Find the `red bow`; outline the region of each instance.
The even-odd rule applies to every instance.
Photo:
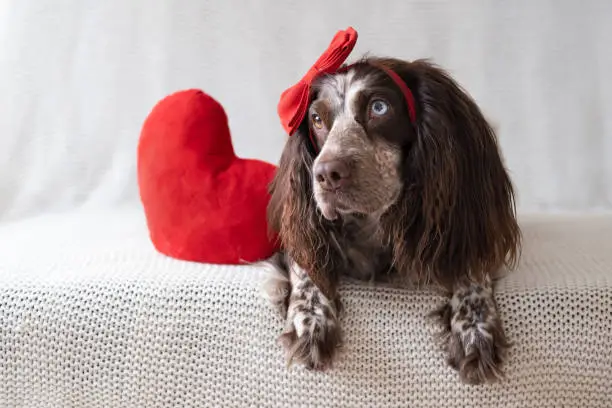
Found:
[[[344,62],[351,52],[357,40],[357,33],[351,26],[345,30],[338,31],[327,49],[299,82],[282,93],[278,106],[278,113],[282,124],[287,133],[291,135],[296,131],[304,118],[308,107],[310,87],[315,78],[322,73],[331,73],[336,72]]]

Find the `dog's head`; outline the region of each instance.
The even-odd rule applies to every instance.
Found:
[[[398,200],[403,186],[403,175],[402,166],[404,154],[409,151],[416,138],[416,129],[411,120],[404,96],[388,75],[378,67],[366,61],[355,65],[345,72],[320,77],[312,86],[313,95],[306,119],[312,147],[319,152],[311,169],[314,198],[319,209],[325,218],[332,220],[347,213],[372,214],[381,214]]]
[[[307,113],[297,132],[288,139],[272,189],[272,198],[269,210],[271,225],[277,229],[285,247],[316,248],[326,241],[324,230],[349,213],[380,217],[395,248],[396,261],[417,270],[452,269],[454,264],[460,273],[489,271],[516,259],[520,235],[515,219],[513,189],[500,155],[495,135],[476,104],[445,71],[426,61],[407,62],[394,59],[366,59],[340,72],[320,76],[313,84]],[[409,103],[397,83],[388,75],[388,71],[395,73],[412,92],[416,117],[410,117]]]

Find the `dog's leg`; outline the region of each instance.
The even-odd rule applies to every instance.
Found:
[[[289,269],[286,261],[287,257],[283,252],[276,252],[270,259],[258,264],[268,273],[262,287],[262,293],[264,297],[283,319],[286,319],[289,300],[291,292],[291,287],[289,279]]]
[[[278,339],[285,349],[288,363],[297,362],[310,369],[322,370],[331,366],[333,356],[341,341],[341,333],[338,320],[339,304],[338,299],[329,299],[312,281],[306,272],[290,259],[284,259],[279,263],[277,258],[276,270],[284,270],[278,266],[286,266],[284,281],[281,275],[269,281],[273,285],[268,288],[268,298],[286,317],[285,329]],[[283,288],[287,288],[288,296],[284,298],[277,295],[284,292]]]
[[[447,353],[448,363],[454,368],[458,370],[462,381],[471,384],[478,384],[499,379],[503,376],[501,366],[509,345],[506,339],[495,301],[491,283],[488,279],[480,283],[465,283],[457,285],[450,300],[435,313],[439,318],[444,327],[442,335],[443,343]]]

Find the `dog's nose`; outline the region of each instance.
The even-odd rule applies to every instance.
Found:
[[[334,190],[338,189],[344,185],[348,179],[350,175],[349,167],[345,161],[341,160],[332,160],[326,161],[318,162],[314,170],[316,180],[320,184],[323,189],[330,190]]]

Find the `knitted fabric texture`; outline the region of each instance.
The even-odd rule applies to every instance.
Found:
[[[123,407],[435,407],[459,406],[480,407],[612,407],[612,269],[612,218],[524,218],[525,247],[520,269],[497,282],[497,300],[508,337],[513,343],[506,366],[506,379],[500,383],[476,387],[461,384],[434,341],[436,326],[425,317],[443,299],[430,291],[384,288],[344,282],[340,288],[346,311],[342,321],[346,343],[331,372],[310,372],[299,367],[285,368],[282,349],[274,342],[284,325],[258,294],[263,274],[254,267],[207,265],[177,261],[154,252],[148,241],[145,223],[138,211],[46,217],[0,226],[0,365],[0,407],[69,407],[82,408]]]

